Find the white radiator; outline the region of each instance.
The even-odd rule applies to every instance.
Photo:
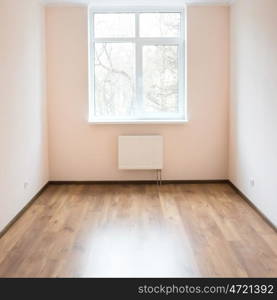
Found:
[[[150,169],[162,170],[163,166],[163,137],[159,135],[146,135],[144,136],[119,136],[118,141],[118,163],[119,169],[137,170]]]

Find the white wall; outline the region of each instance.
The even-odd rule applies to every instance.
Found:
[[[0,230],[23,208],[48,180],[46,106],[44,92],[43,39],[44,35],[43,30],[44,15],[39,0],[0,0]],[[28,188],[24,189],[24,182],[29,182]]]
[[[238,0],[231,8],[231,41],[232,49],[231,54],[232,68],[230,118],[230,150],[229,173],[230,180],[277,226],[277,108],[277,0]],[[250,183],[252,178],[255,182],[253,187]]]
[[[46,13],[48,105],[49,113],[50,176],[51,180],[146,180],[155,178],[155,174],[151,172],[139,171],[119,171],[117,165],[117,139],[120,134],[145,134],[158,133],[164,136],[165,151],[163,178],[168,180],[203,179],[227,179],[228,127],[229,75],[229,7],[219,6],[192,6],[188,8],[188,95],[189,123],[180,125],[91,125],[87,123],[88,109],[88,60],[87,9],[83,7],[65,7],[59,6],[47,8]]]

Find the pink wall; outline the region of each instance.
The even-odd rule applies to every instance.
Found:
[[[229,176],[232,182],[277,226],[277,198],[276,194],[277,178],[277,106],[277,0],[238,0],[231,8],[231,42],[232,48],[231,55],[232,67],[230,119],[230,149]],[[250,183],[253,178],[254,185]]]
[[[187,179],[227,179],[228,126],[229,46],[229,8],[222,6],[197,6],[188,8],[188,84],[189,122],[182,125],[91,125],[87,123],[88,106],[87,10],[83,7],[63,7],[59,6],[46,8],[47,65],[49,126],[50,180],[143,180],[155,178],[153,172],[137,171],[118,171],[117,166],[117,137],[122,134],[143,134],[156,133],[164,135],[165,147],[165,166],[163,177],[168,180]]]
[[[0,231],[30,200],[48,180],[47,142],[46,121],[46,105],[44,95],[43,42],[43,12],[38,0],[0,0],[0,139],[1,143],[0,148]],[[24,183],[28,184],[24,189]]]

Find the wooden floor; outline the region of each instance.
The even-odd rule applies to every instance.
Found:
[[[277,277],[277,233],[227,184],[169,184],[159,187],[153,184],[144,185],[121,184],[92,184],[90,185],[50,185],[34,203],[0,240],[0,277],[140,277],[144,276],[167,277]]]

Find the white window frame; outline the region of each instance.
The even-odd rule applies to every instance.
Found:
[[[117,7],[111,8],[89,7],[89,11],[88,15],[89,19],[88,24],[89,28],[88,32],[89,50],[89,123],[96,124],[115,124],[160,123],[187,123],[187,85],[186,32],[186,11],[185,7],[155,7],[147,8],[135,7],[127,8]],[[143,61],[142,54],[144,45],[178,45],[178,113],[143,113],[143,115],[137,115],[134,117],[122,117],[118,116],[114,117],[97,117],[95,114],[95,82],[94,63],[95,51],[94,44],[98,42],[131,42],[135,44],[136,50],[136,69],[135,73],[136,95],[136,100],[140,106],[143,102],[143,86],[142,71]],[[136,21],[135,24],[135,37],[117,38],[95,38],[94,33],[94,15],[100,13],[134,13]],[[180,37],[139,37],[139,13],[152,13],[150,12],[163,13],[180,13]]]

